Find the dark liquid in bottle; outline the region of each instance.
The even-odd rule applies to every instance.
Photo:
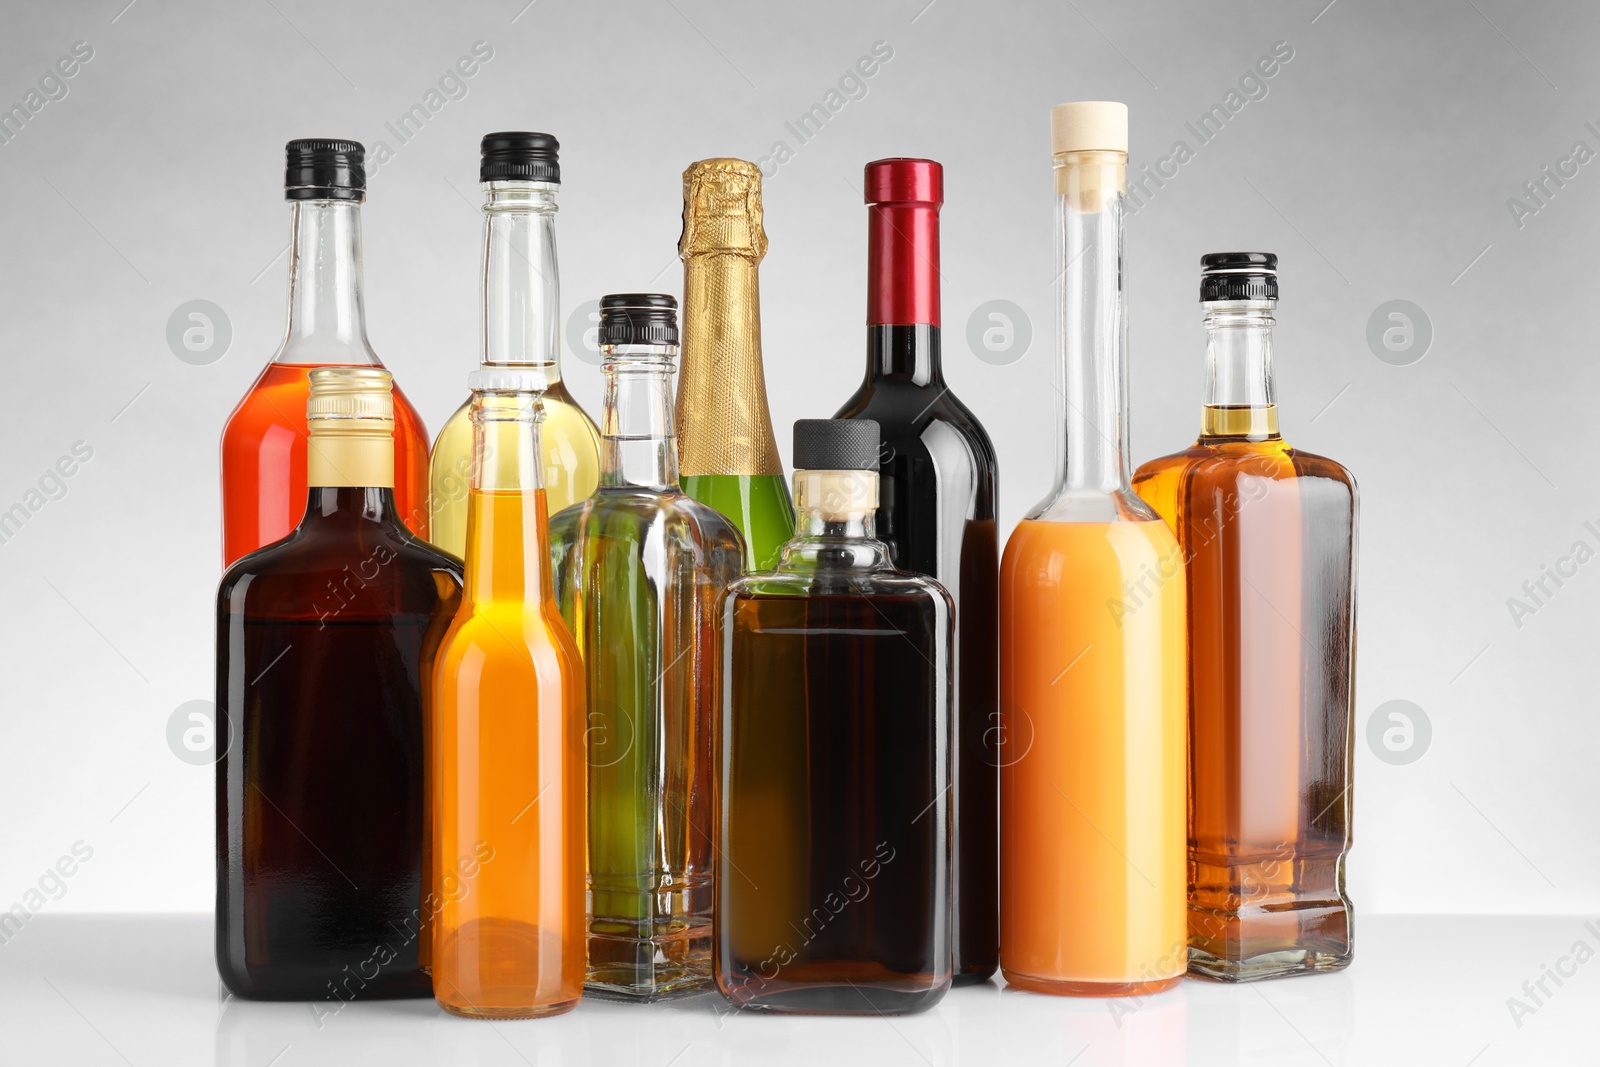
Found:
[[[313,490],[309,512],[318,509],[318,493],[333,494],[343,510],[311,516],[290,538],[241,560],[226,576],[219,599],[217,825],[218,882],[217,955],[223,982],[237,995],[263,999],[341,1000],[431,995],[431,984],[417,964],[422,895],[424,711],[422,698],[426,664],[459,594],[459,563],[394,528],[362,518],[350,497],[375,490]]]
[[[728,684],[731,713],[724,719],[723,835],[718,980],[725,993],[746,1006],[802,1013],[894,1013],[920,1010],[939,1000],[949,983],[945,914],[948,898],[947,798],[949,739],[940,713],[948,669],[935,602],[926,594],[875,594],[741,595],[728,609],[736,630]]]
[[[954,759],[954,956],[956,984],[981,982],[998,967],[998,710],[997,587],[999,560],[996,530],[997,461],[991,441],[972,413],[951,394],[937,372],[939,327],[896,325],[869,327],[868,380],[837,417],[874,419],[879,423],[882,440],[877,531],[896,567],[935,578],[948,589],[956,604],[957,652],[956,737]]]

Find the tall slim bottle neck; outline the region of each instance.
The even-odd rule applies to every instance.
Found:
[[[935,200],[898,200],[868,204],[868,378],[910,381],[918,385],[937,384],[943,380],[940,359],[940,254],[939,203]]]
[[[289,315],[285,339],[276,362],[298,364],[379,364],[367,338],[364,311],[360,203],[352,200],[298,200],[291,203],[291,219]]]
[[[483,284],[483,339],[481,362],[489,366],[513,365],[541,371],[548,385],[560,381],[560,292],[555,227],[557,185],[550,182],[507,181],[486,182]]]
[[[689,474],[779,475],[782,471],[766,395],[761,350],[757,261],[750,255],[711,254],[685,257],[683,317],[683,353],[678,405],[682,472]]]
[[[1264,438],[1279,434],[1271,365],[1271,349],[1275,302],[1271,300],[1212,301],[1204,304],[1207,339],[1207,381],[1202,436]]]
[[[474,451],[465,556],[465,592],[473,602],[522,602],[532,605],[550,602],[553,596],[540,429],[543,412],[539,392],[520,388],[513,390],[475,390],[471,410],[474,432]]]
[[[1058,465],[1057,493],[1126,494],[1130,491],[1126,412],[1126,342],[1124,288],[1124,239],[1126,155],[1120,152],[1084,151],[1062,154],[1056,163],[1058,230],[1058,332],[1065,408],[1064,449]]]
[[[678,485],[677,447],[672,389],[672,366],[678,347],[662,345],[620,345],[604,347],[606,388],[601,429],[603,440],[601,486],[662,489]]]

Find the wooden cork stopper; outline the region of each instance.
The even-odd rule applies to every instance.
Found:
[[[1121,102],[1090,101],[1062,103],[1051,109],[1052,151],[1054,155],[1080,151],[1112,151],[1126,153],[1128,149],[1128,108]]]

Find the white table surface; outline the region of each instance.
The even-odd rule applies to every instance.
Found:
[[[1293,1064],[1517,1065],[1600,1063],[1600,917],[1568,917],[1358,916],[1356,960],[1345,973],[1232,987],[1196,980],[1139,1003],[1047,997],[1008,990],[1000,984],[954,990],[933,1010],[913,1017],[851,1019],[774,1017],[725,1012],[715,993],[663,1005],[636,1006],[586,1001],[570,1014],[546,1020],[491,1024],[445,1016],[430,999],[353,1004],[321,1024],[306,1004],[248,1002],[226,996],[213,971],[211,916],[50,915],[36,915],[0,949],[0,1064],[98,1064],[167,1067],[217,1063],[246,1067],[369,1064],[539,1065],[624,1064],[639,1067],[805,1063],[1057,1065]],[[1557,965],[1570,974],[1535,1006],[1521,987]],[[1506,1002],[1515,996],[1534,1009],[1515,1020]],[[1595,958],[1569,956],[1582,940]]]

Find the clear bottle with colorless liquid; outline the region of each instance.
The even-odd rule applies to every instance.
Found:
[[[514,369],[537,376],[543,404],[544,488],[553,512],[588,497],[598,483],[599,439],[594,424],[569,393],[562,379],[560,360],[560,295],[555,226],[560,178],[557,140],[544,133],[505,132],[486,135],[482,140],[480,176],[485,191],[484,227],[482,367]],[[429,474],[430,541],[459,556],[464,553],[473,452],[470,398],[448,419],[434,443]]]
[[[715,628],[718,597],[743,572],[743,542],[737,528],[718,511],[687,496],[679,487],[671,385],[677,348],[676,299],[663,294],[617,294],[601,300],[600,341],[606,382],[600,484],[594,495],[553,517],[550,529],[556,597],[583,657],[587,697],[588,819],[588,992],[632,1000],[650,1000],[700,990],[710,981],[714,854],[715,704],[720,667]]]

